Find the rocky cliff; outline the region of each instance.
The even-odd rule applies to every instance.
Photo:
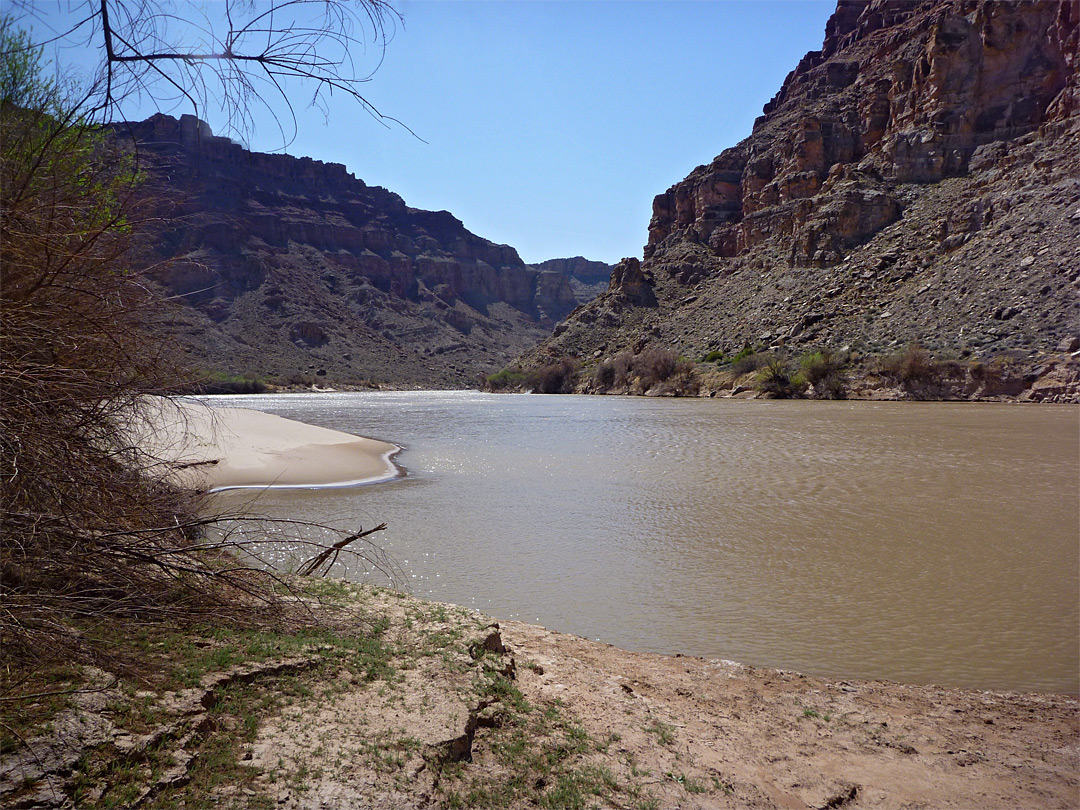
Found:
[[[154,234],[148,263],[163,262],[152,275],[180,303],[172,323],[173,334],[196,368],[309,382],[372,382],[395,385],[450,386],[471,384],[551,333],[551,326],[581,302],[575,292],[594,282],[595,267],[585,260],[559,260],[552,266],[525,266],[512,246],[498,245],[469,232],[451,213],[410,209],[398,195],[355,178],[342,166],[305,158],[255,153],[213,133],[197,118],[156,115],[146,121],[116,128],[137,144],[153,192],[170,201],[163,230]]]
[[[603,262],[589,260],[580,256],[570,258],[551,259],[536,265],[528,265],[540,273],[553,273],[567,278],[573,294],[573,306],[586,303],[607,290],[613,266]]]
[[[841,0],[826,29],[823,48],[806,55],[764,109],[750,136],[656,197],[642,264],[627,259],[613,272],[609,292],[578,310],[525,362],[534,363],[565,355],[589,360],[648,345],[672,349],[696,359],[711,351],[736,351],[747,344],[792,353],[825,346],[878,354],[917,341],[942,356],[1028,355],[1072,346],[1080,328],[1080,88],[1077,78],[1079,2],[961,0]]]

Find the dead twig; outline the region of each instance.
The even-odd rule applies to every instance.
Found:
[[[358,532],[339,541],[326,549],[299,567],[298,572],[301,576],[313,576],[329,558],[330,560],[323,575],[328,572],[336,561],[341,550],[356,540],[386,529],[388,524],[383,523],[369,530]]]

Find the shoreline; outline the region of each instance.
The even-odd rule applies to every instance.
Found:
[[[287,577],[289,614],[300,622],[270,622],[254,636],[213,625],[156,630],[158,643],[137,645],[149,675],[87,667],[48,720],[6,754],[0,768],[0,804],[63,810],[72,806],[132,805],[308,808],[355,806],[400,810],[472,807],[600,807],[699,810],[812,810],[828,808],[1075,808],[1080,797],[1080,708],[1076,695],[953,688],[875,680],[816,676],[710,658],[629,651],[586,638],[377,587],[306,577]]]
[[[980,677],[964,677],[963,672],[946,677],[938,670],[952,672],[950,660],[963,660],[949,658],[948,653],[943,653],[942,665],[936,669],[933,660],[929,666],[913,664],[901,658],[891,657],[874,649],[873,640],[867,640],[870,652],[862,657],[839,648],[833,650],[831,661],[837,665],[823,669],[821,661],[811,652],[800,657],[782,656],[765,656],[755,647],[744,649],[733,656],[734,650],[709,644],[698,644],[663,643],[667,638],[665,631],[659,627],[643,630],[644,634],[620,635],[618,625],[604,628],[599,632],[591,635],[599,635],[609,642],[613,641],[629,650],[675,654],[679,653],[712,656],[718,653],[726,653],[725,657],[737,660],[741,663],[757,666],[777,666],[824,677],[873,678],[888,677],[907,684],[934,684],[948,688],[989,689],[997,691],[1016,689],[1045,693],[1064,694],[1076,696],[1078,692],[1074,672],[1066,677],[1048,677],[1045,672],[1037,671],[1029,677],[1009,677],[995,678],[999,665],[991,663],[980,669],[976,667],[975,672]],[[340,394],[332,401],[327,402],[325,407],[318,405],[315,398],[306,398],[307,405],[286,401],[291,395],[269,395],[269,401],[257,402],[255,398],[243,400],[240,404],[256,408],[268,408],[279,413],[305,415],[305,418],[325,420],[325,424],[336,425],[341,413],[351,408],[374,408],[374,398],[362,401],[356,400],[350,405],[346,394]],[[865,403],[860,405],[856,402],[812,401],[820,404],[811,407],[816,411],[823,408],[831,413],[853,411],[862,411],[865,416],[867,407],[874,410],[879,408],[899,415],[904,406],[888,403]],[[421,397],[416,400],[394,396],[382,405],[394,412],[413,409],[408,402],[426,402],[430,399],[441,401],[448,392],[440,391],[416,392]],[[457,599],[457,604],[477,606],[477,602],[483,603],[483,598],[473,598],[475,591],[458,589],[456,594],[438,588],[439,580],[432,580],[435,590],[430,592],[436,599],[440,593],[444,599]],[[314,495],[328,509],[334,508],[333,504],[354,499],[363,499],[369,494],[359,491],[355,493],[329,494],[322,496]],[[434,531],[428,531],[429,526],[422,522],[410,531],[413,535],[420,534],[426,539],[419,549],[429,548],[426,543],[440,543],[436,534],[439,521],[434,521]],[[461,392],[463,402],[477,402],[494,407],[498,404],[494,395],[476,391],[470,392]],[[752,414],[764,408],[785,407],[795,414],[802,412],[799,405],[780,406],[760,404],[744,404],[732,403],[731,407],[738,406],[738,410]],[[388,430],[381,417],[369,418],[366,429],[386,438],[396,438],[394,430]],[[306,496],[299,502],[287,495],[280,495],[288,500],[280,502],[288,504],[289,514],[295,516],[298,503],[309,503]],[[560,629],[576,632],[590,625],[579,622],[574,623],[562,622]],[[302,488],[343,488],[355,484],[344,480],[334,484],[324,484]],[[714,407],[703,402],[687,403],[695,412],[704,407],[711,414]],[[388,494],[396,489],[370,491],[371,498],[394,497]],[[1061,660],[1068,661],[1066,656],[1058,656],[1051,661],[1055,676],[1059,675],[1058,670]],[[580,405],[587,406],[589,400],[603,406],[603,401],[596,399],[596,395],[578,395],[587,397]],[[541,402],[527,395],[509,395],[515,400]],[[407,512],[391,522],[411,521]],[[275,487],[271,484],[256,484],[249,487],[255,489]],[[950,413],[963,407],[959,402],[947,409]],[[216,407],[225,403],[226,398],[221,397],[212,404]],[[220,486],[211,491],[221,491],[240,487]],[[631,401],[620,395],[611,395],[631,405]],[[665,618],[658,622],[665,627],[671,627]],[[1011,668],[1003,671],[1008,676],[1014,674]],[[997,408],[993,408],[1003,418],[1008,417]],[[402,557],[412,559],[411,553],[403,553]],[[444,570],[442,584],[445,589],[446,575]],[[505,618],[522,618],[511,613]],[[415,406],[423,413],[426,406]],[[666,413],[668,406],[659,405]],[[572,404],[564,400],[567,408]],[[293,488],[292,484],[280,488]],[[433,574],[434,568],[425,573]],[[234,496],[245,498],[250,496],[238,495]],[[1010,424],[1010,420],[1006,419],[1004,424]],[[395,419],[390,424],[399,424]],[[343,427],[350,422],[341,422]],[[524,618],[533,619],[532,614]],[[526,570],[524,577],[530,576]],[[1006,403],[993,403],[998,406]],[[313,515],[322,514],[314,511]],[[544,611],[538,610],[537,615]],[[385,495],[379,496],[380,491]]]
[[[261,411],[230,406],[216,407],[190,398],[154,399],[145,402],[145,411],[135,417],[128,429],[134,444],[153,459],[155,469],[164,479],[201,492],[217,492],[234,489],[320,489],[369,485],[399,478],[405,473],[393,460],[402,448],[394,444],[308,424]]]

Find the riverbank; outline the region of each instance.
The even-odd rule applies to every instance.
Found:
[[[194,399],[149,399],[134,436],[137,446],[158,460],[172,481],[201,492],[240,488],[292,488],[350,486],[373,483],[396,477],[400,473],[391,460],[402,448],[393,444],[314,426],[259,411],[232,407],[211,407]]]
[[[1080,801],[1080,705],[1075,696],[992,692],[813,677],[711,659],[643,654],[386,590],[313,579],[275,578],[283,605],[251,625],[169,627],[168,620],[88,627],[107,652],[96,665],[33,672],[4,708],[0,806],[49,808],[144,807],[303,808],[357,806],[368,808],[860,808],[1074,808]]]
[[[1078,701],[1062,695],[981,692],[883,682],[824,679],[706,659],[639,654],[518,622],[500,622],[457,606],[422,601],[397,592],[314,580],[292,580],[299,630],[203,631],[143,638],[149,659],[139,677],[86,667],[81,685],[48,722],[7,753],[0,774],[0,801],[6,806],[294,808],[361,806],[366,808],[597,807],[626,808],[1074,808],[1080,799]],[[132,642],[118,638],[118,653]]]

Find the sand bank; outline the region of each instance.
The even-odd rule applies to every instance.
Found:
[[[400,449],[397,445],[310,425],[254,410],[230,407],[211,407],[194,400],[159,400],[151,401],[140,428],[134,429],[136,444],[160,461],[165,474],[180,483],[202,490],[214,491],[236,488],[296,488],[348,486],[387,480],[401,474],[391,459]]]

